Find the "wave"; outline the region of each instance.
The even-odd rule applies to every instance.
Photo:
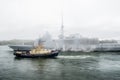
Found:
[[[83,59],[88,58],[93,56],[85,55],[76,55],[74,56],[58,56],[58,58],[69,59]]]

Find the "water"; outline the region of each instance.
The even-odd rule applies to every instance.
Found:
[[[82,53],[81,55],[77,53],[76,54],[74,53],[66,53],[68,55],[60,55],[55,59],[43,59],[39,58],[35,59],[19,58],[15,58],[13,54],[9,48],[5,46],[0,46],[0,80],[120,80],[120,57],[119,53],[96,53],[84,54]]]

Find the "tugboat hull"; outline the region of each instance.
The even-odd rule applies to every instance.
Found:
[[[31,54],[28,53],[26,54],[27,53],[23,54],[14,53],[14,54],[16,57],[27,58],[36,58],[40,57],[45,58],[53,58],[57,56],[58,56],[59,52],[60,51],[54,51],[56,52],[52,52],[47,54]]]

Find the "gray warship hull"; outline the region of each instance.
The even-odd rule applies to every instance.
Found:
[[[35,47],[31,45],[10,45],[9,47],[13,49],[15,51],[29,51]]]

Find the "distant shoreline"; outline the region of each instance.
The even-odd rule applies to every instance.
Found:
[[[6,40],[0,41],[0,45],[23,45],[21,44],[29,45],[33,45],[34,44],[34,40],[20,40],[14,39],[16,40]]]

